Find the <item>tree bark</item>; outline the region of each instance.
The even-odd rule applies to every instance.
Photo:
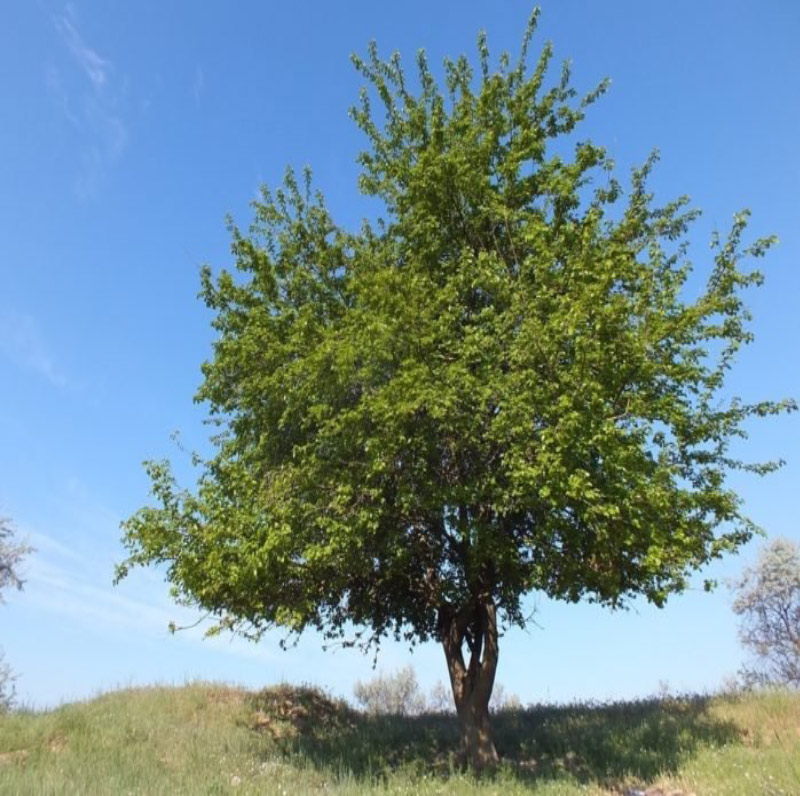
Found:
[[[491,600],[483,600],[474,605],[464,607],[456,613],[443,608],[439,614],[442,640],[461,733],[463,762],[478,772],[495,766],[499,759],[492,736],[488,708],[494,683],[498,657],[498,639],[496,617],[496,607]],[[469,665],[465,663],[462,646],[466,640],[470,655]]]

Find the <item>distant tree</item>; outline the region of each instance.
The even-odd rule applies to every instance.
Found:
[[[5,602],[5,593],[9,588],[21,590],[24,584],[19,572],[20,562],[34,549],[29,546],[15,540],[13,527],[9,519],[0,517],[0,603]]]
[[[428,696],[427,703],[429,711],[435,713],[454,713],[454,707],[452,689],[439,679],[432,688]]]
[[[21,589],[24,583],[19,574],[19,566],[23,558],[32,551],[31,547],[14,540],[13,527],[8,519],[0,517],[0,603],[5,602],[5,593],[8,588]],[[15,677],[10,667],[4,660],[4,653],[0,647],[0,712],[6,712],[11,706],[15,695],[14,684]]]
[[[779,537],[764,547],[755,565],[745,569],[741,577],[731,584],[735,594],[733,609],[741,618],[740,638],[744,647],[756,657],[756,665],[744,668],[742,673],[747,684],[775,683],[800,687],[800,545]]]
[[[6,663],[4,653],[0,647],[0,713],[4,713],[11,709],[14,703],[16,695],[15,683],[16,677],[10,666]]]
[[[512,692],[507,692],[504,686],[500,683],[496,682],[493,689],[489,705],[490,712],[497,713],[519,710],[522,709],[522,704],[518,695]]]
[[[415,669],[410,664],[390,673],[381,673],[369,680],[355,682],[353,693],[357,704],[368,713],[376,715],[417,715],[425,712],[442,713],[452,712],[453,708],[452,691],[441,681],[437,681],[427,697],[420,688]],[[498,712],[521,709],[521,701],[515,693],[507,693],[501,683],[495,683],[489,707],[490,712]]]
[[[425,711],[427,707],[425,696],[420,689],[414,668],[408,665],[391,674],[380,674],[367,682],[357,681],[354,687],[354,696],[359,705],[369,713],[388,715],[416,715]]]
[[[495,68],[481,34],[477,80],[466,57],[446,62],[440,87],[420,52],[416,89],[396,54],[382,62],[374,45],[354,63],[369,84],[352,115],[370,142],[361,157],[361,191],[379,199],[385,218],[352,234],[335,224],[320,195],[288,173],[283,188],[256,201],[250,232],[231,227],[236,272],[203,270],[202,293],[218,336],[196,399],[207,402],[218,427],[216,456],[204,463],[196,490],[179,488],[166,461],[147,464],[155,501],[123,523],[129,558],[119,566],[118,578],[135,565],[162,564],[178,598],[207,610],[219,620],[212,630],[229,629],[256,639],[275,625],[297,635],[311,626],[332,638],[369,647],[388,635],[413,643],[435,639],[444,650],[466,758],[477,769],[497,760],[488,721],[503,624],[526,625],[523,596],[534,590],[571,602],[587,599],[617,608],[639,594],[659,606],[686,587],[690,572],[746,543],[753,531],[725,477],[732,468],[768,473],[778,464],[745,464],[732,457],[728,446],[748,419],[794,408],[794,403],[725,401],[720,393],[737,350],[751,339],[741,290],[762,280],[759,272],[742,270],[744,259],[763,256],[772,239],[742,245],[747,213],[737,214],[728,237],[712,240],[713,258],[701,271],[706,286],[687,299],[687,229],[696,215],[685,197],[657,207],[646,183],[655,158],[634,172],[627,199],[604,149],[576,135],[576,128],[606,85],[577,100],[566,63],[556,81],[548,81],[549,43],[529,69],[528,49],[537,19],[534,13],[516,64],[504,53]]]

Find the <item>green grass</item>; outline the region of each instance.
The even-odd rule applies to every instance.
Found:
[[[0,717],[0,794],[337,794],[536,794],[546,796],[581,794],[619,794],[627,788],[662,787],[665,793],[724,794],[800,794],[800,694],[781,692],[729,696],[676,698],[604,705],[538,706],[497,715],[494,720],[498,748],[505,760],[497,773],[478,780],[455,769],[453,754],[458,730],[452,716],[368,717],[316,691],[280,686],[256,693],[209,683],[176,688],[158,687],[122,690],[46,712],[16,712]]]

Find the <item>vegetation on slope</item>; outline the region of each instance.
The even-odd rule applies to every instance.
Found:
[[[458,730],[456,719],[449,715],[368,716],[313,689],[278,686],[256,693],[221,685],[196,684],[187,686],[128,689],[42,713],[20,711],[0,717],[0,792],[19,794],[301,794],[305,793],[354,794],[388,793],[455,794],[615,794],[661,787],[664,793],[701,794],[795,794],[800,792],[800,694],[790,692],[678,698],[600,705],[534,706],[497,715],[497,746],[505,760],[496,775],[477,780],[456,770],[451,756]]]

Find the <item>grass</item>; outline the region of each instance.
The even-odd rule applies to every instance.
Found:
[[[182,687],[158,687],[122,690],[46,712],[17,711],[0,717],[0,794],[336,794],[536,794],[540,796],[621,794],[630,789],[661,788],[664,794],[800,795],[800,694],[786,692],[660,699],[602,705],[537,706],[495,715],[496,741],[505,762],[496,773],[478,780],[457,770],[452,762],[457,730],[453,717],[433,714],[415,717],[370,717],[313,689],[279,686],[256,693],[225,686],[199,683]]]

